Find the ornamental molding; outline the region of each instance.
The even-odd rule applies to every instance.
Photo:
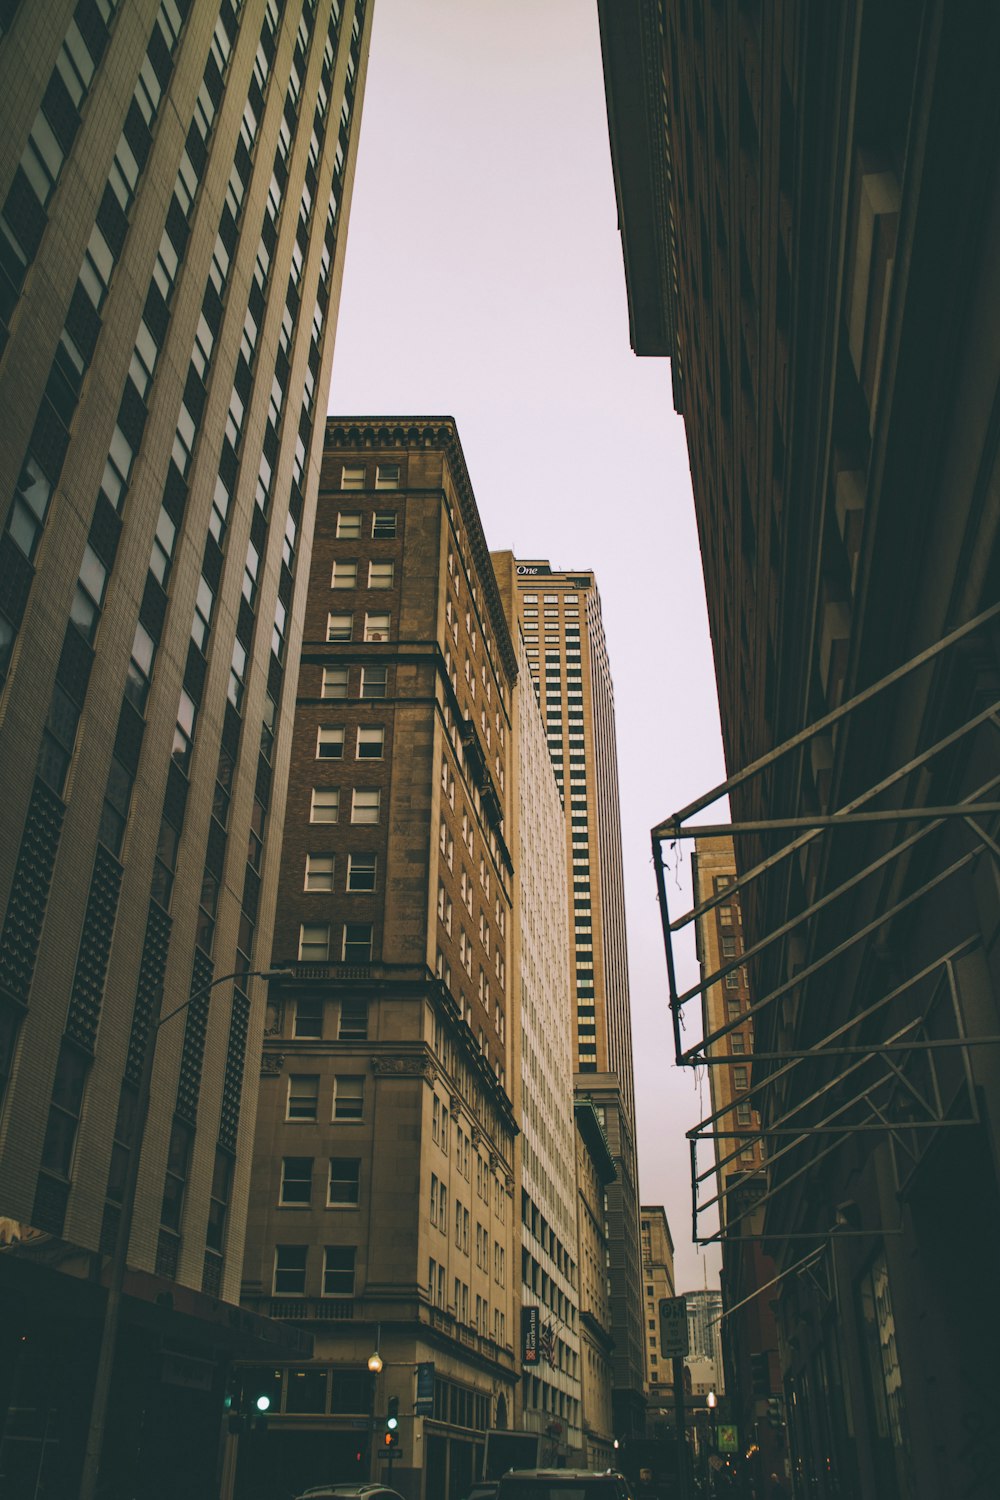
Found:
[[[265,1052],[262,1056],[260,1070],[260,1077],[275,1077],[280,1075],[285,1061],[283,1054]]]
[[[437,1067],[429,1056],[395,1055],[397,1056],[377,1056],[372,1059],[372,1068],[375,1075],[424,1078],[432,1083],[437,1080]]]

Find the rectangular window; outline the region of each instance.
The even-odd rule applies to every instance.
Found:
[[[306,857],[304,889],[309,892],[331,892],[334,887],[334,871],[335,863],[333,854],[319,853],[307,853]]]
[[[391,615],[389,613],[366,613],[364,629],[364,641],[386,641],[389,637]]]
[[[322,669],[321,697],[325,699],[342,699],[348,697],[348,667],[342,667],[331,667]]]
[[[394,577],[394,561],[373,561],[369,562],[368,579],[368,589],[387,589],[393,587]]]
[[[376,891],[377,855],[373,853],[353,853],[348,856],[347,890],[355,892],[371,892]]]
[[[311,1197],[313,1158],[286,1157],[282,1159],[279,1196],[279,1203],[283,1205],[295,1205],[304,1206],[310,1203]]]
[[[349,613],[328,613],[327,641],[351,640],[353,631],[353,615]]]
[[[364,1093],[364,1075],[341,1075],[334,1076],[333,1101],[333,1120],[360,1120],[363,1115]]]
[[[325,1252],[323,1278],[323,1296],[350,1297],[354,1292],[356,1246],[327,1246]]]
[[[371,961],[373,942],[373,928],[371,923],[346,923],[344,927],[343,944],[343,962],[350,964],[365,964]]]
[[[297,1037],[322,1038],[323,1033],[323,997],[318,995],[304,995],[296,998],[294,1012],[293,1035]]]
[[[328,924],[302,923],[300,927],[300,934],[298,956],[301,962],[326,962],[329,958],[329,949],[330,929]]]
[[[348,997],[341,1000],[340,1005],[338,1036],[339,1040],[366,1040],[368,1036],[368,1001],[362,997]]]
[[[369,789],[355,788],[352,795],[352,805],[351,822],[357,824],[378,824],[380,814],[381,791],[379,788]]]
[[[400,465],[396,463],[381,463],[376,466],[376,481],[375,486],[376,490],[398,489],[400,482]]]
[[[336,823],[339,815],[339,789],[315,787],[312,790],[310,818],[311,823]]]
[[[339,512],[336,529],[336,539],[349,539],[360,538],[362,531],[362,516],[360,512],[355,511],[351,512]]]
[[[307,1256],[307,1245],[277,1245],[275,1248],[274,1295],[304,1295],[305,1291]]]
[[[360,1159],[331,1158],[329,1164],[329,1176],[327,1204],[332,1207],[356,1207],[359,1203],[360,1171]]]
[[[397,536],[397,516],[395,511],[374,511],[372,525],[372,538],[377,539],[391,539]]]
[[[341,759],[344,753],[345,731],[342,726],[318,726],[317,734],[316,759]]]
[[[331,587],[335,589],[344,589],[357,587],[357,560],[338,560],[333,563],[331,579]]]
[[[359,727],[357,742],[357,759],[383,759],[384,747],[384,727],[379,726]]]
[[[360,697],[365,698],[385,698],[387,694],[387,686],[388,668],[384,666],[363,666],[361,672]]]
[[[317,1120],[319,1081],[318,1075],[298,1075],[292,1074],[289,1078],[287,1112],[287,1119]]]
[[[360,490],[364,489],[365,471],[364,466],[344,465],[342,469],[341,490]]]

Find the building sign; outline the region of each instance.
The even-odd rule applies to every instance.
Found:
[[[435,1365],[433,1361],[419,1362],[416,1367],[417,1373],[417,1382],[414,1409],[414,1415],[419,1416],[433,1415],[435,1371]]]
[[[523,1364],[527,1366],[539,1365],[541,1359],[540,1340],[540,1309],[536,1307],[523,1307],[521,1313],[521,1359]]]
[[[660,1299],[659,1306],[660,1340],[661,1352],[664,1357],[678,1358],[687,1355],[689,1351],[686,1299],[682,1296],[670,1299]]]
[[[717,1428],[717,1450],[721,1453],[734,1454],[738,1452],[738,1432],[736,1424],[720,1423]]]
[[[518,564],[516,568],[516,572],[519,577],[531,577],[551,574],[551,567],[547,564],[537,563],[539,564]]]

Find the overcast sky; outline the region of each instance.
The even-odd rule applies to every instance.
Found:
[[[687,1130],[709,1111],[707,1083],[673,1066],[665,965],[650,853],[649,828],[724,777],[716,698],[683,427],[672,408],[668,361],[635,359],[629,345],[624,278],[608,144],[595,0],[376,0],[330,404],[334,414],[455,416],[489,546],[597,572],[615,687],[622,807],[642,1202],[665,1203],[675,1243],[679,1292],[702,1286],[705,1266],[691,1243]],[[719,1265],[715,1250],[707,1256],[710,1285]]]

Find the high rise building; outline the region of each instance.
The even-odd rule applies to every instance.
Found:
[[[684,1362],[691,1368],[693,1389],[701,1384],[720,1393],[724,1387],[721,1322],[723,1309],[721,1291],[708,1288],[684,1293],[687,1311],[689,1350]]]
[[[674,1266],[674,1246],[665,1210],[662,1205],[643,1205],[640,1209],[640,1221],[646,1337],[646,1357],[650,1407],[664,1411],[673,1399],[673,1377],[672,1356],[664,1356],[659,1346],[659,1304],[662,1299],[672,1299],[675,1295]]]
[[[911,5],[695,5],[601,1],[610,130],[635,348],[671,354],[675,404],[684,414],[730,780],[656,826],[655,843],[694,836],[703,809],[728,794],[753,1009],[752,1079],[767,1150],[767,1190],[758,1203],[764,1245],[773,1256],[783,1409],[797,1486],[819,1495],[988,1497],[996,1487],[990,1448],[1000,1308],[954,1291],[989,1281],[1000,1219],[998,895],[994,820],[1000,556],[996,487],[1000,226],[1000,12],[994,7],[921,0]],[[692,1066],[715,1038],[676,1042]],[[670,945],[680,913],[664,911]]]
[[[597,1110],[588,1097],[578,1095],[575,1100],[577,1209],[579,1260],[579,1291],[584,1453],[585,1465],[596,1470],[613,1466],[615,1456],[612,1363],[614,1341],[612,1336],[608,1270],[607,1187],[616,1177],[616,1168]]]
[[[224,1359],[259,1346],[267,1327],[224,1310],[238,1300],[264,992],[254,973],[268,964],[294,687],[284,669],[297,656],[304,602],[297,566],[310,544],[372,8],[356,0],[56,0],[2,6],[0,45],[0,623],[0,756],[6,777],[0,828],[0,1336],[7,1420],[0,1456],[0,1489],[75,1494],[102,1312],[102,1257],[130,1232],[129,1270],[108,1447],[115,1485],[203,1483],[215,1464]],[[140,1129],[142,1060],[159,1035],[135,1213],[122,1212],[128,1165]],[[190,1001],[189,1008],[157,1033],[158,1019]]]
[[[384,1426],[370,1427],[398,1401],[400,1449],[390,1457],[395,1476],[412,1496],[462,1495],[481,1470],[486,1429],[512,1425],[520,1376],[513,1351],[522,1241],[515,1197],[515,1125],[508,1083],[518,1000],[513,954],[514,866],[508,843],[513,780],[511,706],[517,663],[455,425],[450,418],[329,420],[309,580],[273,957],[296,977],[275,987],[265,1035],[243,1298],[245,1307],[309,1330],[314,1359],[275,1366],[267,1441],[245,1445],[236,1494],[248,1497],[389,1469]],[[547,1250],[559,1260],[557,1224],[552,1223]]]
[[[616,1177],[607,1187],[611,1296],[615,1433],[620,1437],[643,1432],[645,1363],[643,1333],[634,1088],[613,687],[596,581],[592,571],[554,571],[546,560],[515,560],[519,613],[533,686],[545,721],[548,748],[564,807],[568,809],[566,848],[571,880],[571,973],[577,1091],[590,1098],[599,1112],[616,1166]]]
[[[522,1342],[522,1380],[516,1425],[544,1435],[546,1462],[583,1462],[580,1302],[580,1256],[577,1241],[577,1201],[567,868],[550,854],[566,843],[565,813],[555,778],[517,614],[517,575],[512,553],[494,554],[494,566],[518,655],[518,683],[513,701],[511,797],[516,800],[512,822],[512,851],[515,868],[515,971],[518,990],[511,1071],[515,1112],[519,1125],[522,1319],[538,1314],[538,1363],[527,1366]]]

